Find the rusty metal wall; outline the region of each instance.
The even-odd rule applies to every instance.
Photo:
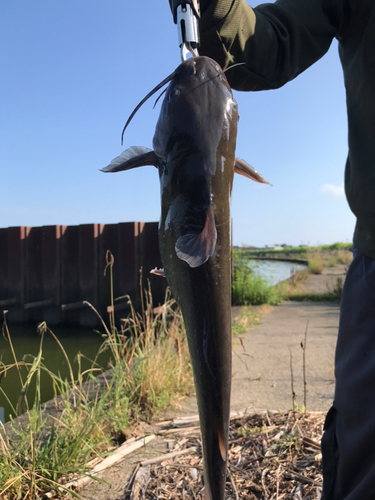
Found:
[[[136,308],[140,308],[140,269],[142,268],[142,286],[147,288],[147,280],[150,280],[155,308],[163,303],[167,284],[165,279],[149,273],[155,267],[162,268],[158,243],[158,223],[131,222],[115,224],[88,224],[77,226],[58,226],[0,228],[0,307],[4,310],[8,310],[7,317],[10,322],[45,321],[51,325],[66,323],[92,327],[98,324],[98,318],[92,309],[81,302],[89,301],[106,320],[111,306],[111,293],[109,268],[104,275],[106,264],[106,255],[108,250],[114,255],[113,278],[113,298],[129,296]],[[117,319],[128,314],[127,298],[115,302],[114,308]]]

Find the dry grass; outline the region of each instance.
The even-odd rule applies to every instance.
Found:
[[[297,271],[288,279],[276,285],[280,293],[284,299],[287,299],[294,294],[298,293],[300,294],[304,292],[304,285],[309,277],[310,273],[308,269]]]
[[[263,315],[268,314],[272,309],[274,307],[268,304],[264,304],[260,306],[243,306],[239,315],[233,320],[232,325],[232,334],[235,336],[240,336],[250,331],[251,326],[259,324]]]
[[[350,265],[353,259],[353,255],[351,251],[345,250],[340,250],[338,251],[337,252],[337,260],[339,264]]]
[[[315,252],[317,253],[309,253],[308,256],[308,269],[311,274],[321,274],[323,270],[324,266],[324,262],[322,256],[320,252]]]
[[[334,267],[340,264],[348,265],[352,262],[353,256],[352,252],[348,250],[342,249],[340,250],[322,251],[321,254],[325,267]]]
[[[18,361],[14,353],[14,365],[0,367],[0,375],[10,369],[19,369],[26,365],[28,369],[28,378],[22,381],[22,399],[27,411],[22,425],[8,424],[7,431],[0,429],[0,499],[5,500],[25,499],[32,500],[41,498],[48,489],[58,491],[61,486],[61,478],[83,473],[88,460],[107,452],[117,440],[123,441],[127,429],[141,418],[149,420],[166,406],[171,406],[187,393],[193,392],[193,380],[181,314],[174,301],[167,295],[165,304],[155,313],[152,302],[151,289],[144,292],[142,313],[137,313],[129,301],[131,313],[118,332],[111,317],[109,326],[101,319],[105,333],[102,350],[110,350],[111,355],[110,370],[99,367],[94,360],[91,370],[80,372],[75,380],[71,369],[71,380],[62,380],[59,375],[47,370],[43,362],[43,339],[47,334],[52,336],[70,364],[62,345],[45,323],[40,325],[41,341],[39,354],[28,363]],[[48,371],[56,396],[55,405],[46,412],[40,398],[40,373]],[[32,405],[27,401],[27,393],[32,377],[36,377],[36,398]],[[12,342],[5,321],[3,329]],[[101,373],[101,379],[95,378]]]
[[[173,405],[183,396],[194,392],[194,386],[190,363],[188,347],[183,329],[183,322],[182,315],[174,300],[170,298],[168,290],[164,305],[158,308],[157,314],[153,314],[152,297],[150,288],[145,292],[146,306],[143,310],[142,315],[136,314],[134,310],[124,324],[121,338],[133,339],[127,341],[127,352],[132,353],[131,360],[131,389],[134,399],[134,412],[137,407],[142,417],[149,421],[157,412],[169,405]]]

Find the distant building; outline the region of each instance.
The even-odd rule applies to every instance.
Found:
[[[233,249],[238,250],[259,250],[259,248],[258,247],[250,246],[240,245],[242,246],[235,245],[234,244]]]
[[[282,246],[275,244],[273,245],[265,245],[265,249],[272,250],[282,250],[283,248]]]

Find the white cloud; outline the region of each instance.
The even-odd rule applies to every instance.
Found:
[[[324,185],[320,187],[319,191],[322,193],[337,199],[345,196],[344,185],[342,184],[337,186],[330,184],[324,184]]]

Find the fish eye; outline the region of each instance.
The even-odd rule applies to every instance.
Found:
[[[170,100],[176,97],[180,94],[180,90],[178,88],[174,88],[169,94],[168,99]]]

